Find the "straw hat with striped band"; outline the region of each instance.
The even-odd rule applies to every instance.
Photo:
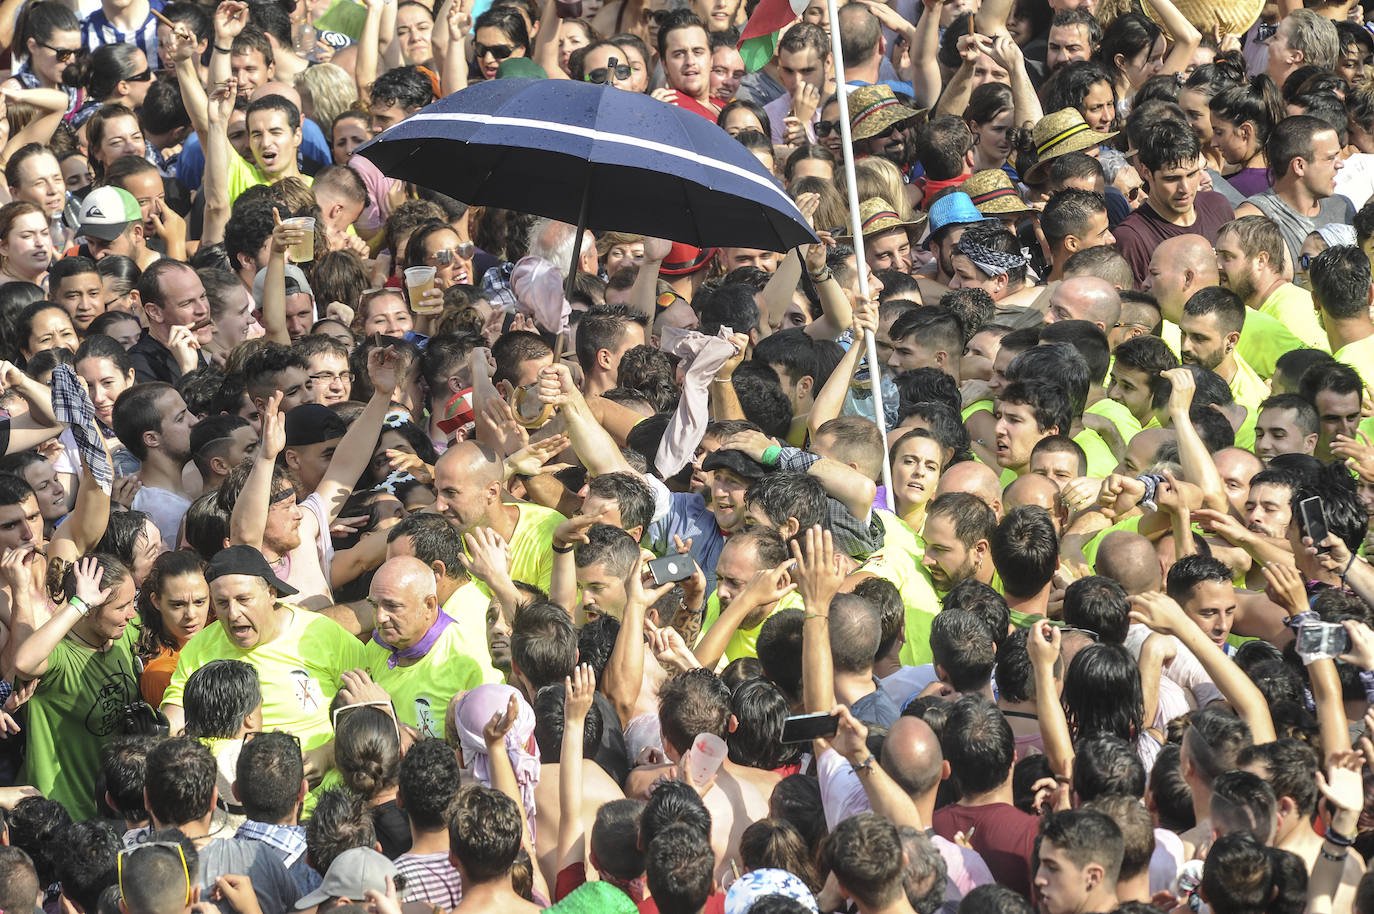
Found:
[[[1116,136],[1118,132],[1098,133],[1088,125],[1079,111],[1074,108],[1066,108],[1044,116],[1031,130],[1038,160],[1026,170],[1019,169],[1026,181],[1035,182],[1041,180],[1044,168],[1051,159],[1068,153],[1084,151],[1095,147]]]
[[[999,168],[979,171],[970,176],[959,189],[969,196],[979,212],[986,216],[993,216],[1029,212],[1032,208],[1025,204],[1005,171]]]
[[[856,88],[848,95],[852,139],[863,140],[881,135],[891,127],[919,117],[924,111],[906,106],[898,100],[890,86],[880,83]]]
[[[861,231],[865,239],[897,227],[903,227],[909,230],[923,228],[927,221],[927,215],[917,213],[911,220],[903,220],[892,205],[882,198],[874,197],[864,200],[860,205],[860,219]],[[851,239],[852,235],[846,235],[837,240]]]

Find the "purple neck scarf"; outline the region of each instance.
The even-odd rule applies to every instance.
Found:
[[[440,609],[434,623],[420,640],[408,647],[401,649],[396,649],[382,640],[379,632],[375,631],[371,640],[390,651],[387,661],[388,669],[395,669],[401,659],[409,660],[423,658],[434,645],[447,627],[455,621]]]

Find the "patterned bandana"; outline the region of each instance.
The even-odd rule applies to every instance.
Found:
[[[956,252],[968,257],[981,271],[990,276],[997,276],[1007,274],[1013,269],[1026,266],[1026,260],[1022,255],[1005,253],[968,240],[961,240],[955,247]]]
[[[83,465],[89,468],[97,484],[106,495],[112,494],[113,470],[95,421],[93,403],[70,366],[58,364],[54,369],[51,382],[53,408],[56,418],[70,426]]]

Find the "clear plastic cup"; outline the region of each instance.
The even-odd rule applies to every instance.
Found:
[[[403,273],[412,311],[417,314],[428,314],[437,313],[441,308],[424,305],[424,295],[435,286],[436,267],[430,266],[416,266],[404,269]]]
[[[698,788],[705,785],[719,770],[727,755],[727,746],[724,740],[714,734],[704,733],[698,735],[693,741],[687,760],[687,772],[692,784]]]
[[[311,262],[314,258],[314,240],[315,219],[311,217],[294,217],[283,221],[283,225],[290,226],[304,230],[305,234],[303,239],[289,247],[288,252],[292,262],[297,263]]]

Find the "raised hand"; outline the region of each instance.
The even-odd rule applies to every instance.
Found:
[[[103,573],[99,562],[94,556],[81,558],[74,566],[75,596],[91,610],[100,606],[111,596],[111,588],[102,588],[100,583]]]
[[[1187,416],[1192,404],[1196,391],[1196,383],[1192,373],[1186,366],[1167,370],[1161,373],[1161,378],[1170,382],[1171,390],[1168,402],[1168,411],[1172,417]]]
[[[401,359],[399,353],[391,346],[373,348],[368,354],[367,371],[374,388],[378,391],[391,396],[397,388],[401,371]]]
[[[232,114],[237,96],[237,79],[231,76],[227,81],[215,85],[208,97],[207,115],[211,123],[227,127]]]
[[[1039,668],[1053,665],[1060,656],[1062,645],[1062,633],[1059,627],[1052,625],[1048,619],[1039,619],[1032,626],[1027,642],[1027,651],[1034,667]]]
[[[284,255],[292,246],[303,242],[307,235],[307,231],[301,227],[299,223],[291,222],[283,223],[279,213],[274,208],[273,215],[274,226],[270,239],[270,253],[279,253]]]
[[[853,716],[849,708],[841,704],[836,704],[829,714],[837,718],[837,730],[835,736],[828,738],[819,738],[814,741],[818,754],[832,748],[852,764],[859,764],[866,760],[870,753],[867,746],[868,727]]]
[[[593,669],[589,664],[583,663],[577,666],[571,676],[565,677],[565,707],[564,711],[565,729],[581,730],[596,693],[596,677]]]
[[[1261,569],[1267,583],[1266,592],[1275,603],[1285,608],[1290,616],[1309,608],[1308,597],[1303,579],[1294,566],[1273,562],[1267,562]]]
[[[1322,795],[1335,807],[1346,812],[1358,814],[1364,807],[1363,779],[1360,772],[1364,764],[1364,756],[1359,750],[1334,751],[1329,757],[1327,771],[1316,773],[1317,786]]]
[[[467,548],[468,556],[464,561],[467,572],[473,577],[489,585],[494,581],[509,579],[509,546],[500,534],[488,527],[479,527],[464,536],[464,541]]]
[[[281,391],[276,391],[269,398],[261,413],[261,433],[259,452],[265,459],[275,460],[284,448],[286,443],[285,422],[285,413],[279,408],[284,395]]]
[[[553,545],[565,548],[576,544],[589,542],[587,534],[591,527],[603,520],[605,513],[604,509],[594,514],[579,514],[560,523],[555,529],[552,535]]]
[[[560,434],[527,444],[506,459],[506,465],[514,474],[524,476],[534,476],[543,473],[555,473],[572,466],[568,464],[545,465],[571,445],[571,441],[566,435]]]
[[[1162,592],[1147,592],[1130,597],[1131,610],[1129,614],[1130,620],[1148,626],[1152,631],[1174,636],[1186,626],[1193,624],[1176,601]]]
[[[817,525],[805,531],[803,547],[794,538],[791,549],[796,570],[797,588],[809,613],[828,615],[830,602],[839,591],[846,576],[834,549],[832,532]]]
[[[225,46],[240,34],[249,21],[248,12],[248,5],[240,0],[224,0],[215,9],[213,19],[216,39],[215,44]]]
[[[513,727],[519,715],[519,700],[517,694],[511,693],[505,712],[496,712],[483,728],[483,737],[489,749],[499,745],[503,746],[506,736]]]

